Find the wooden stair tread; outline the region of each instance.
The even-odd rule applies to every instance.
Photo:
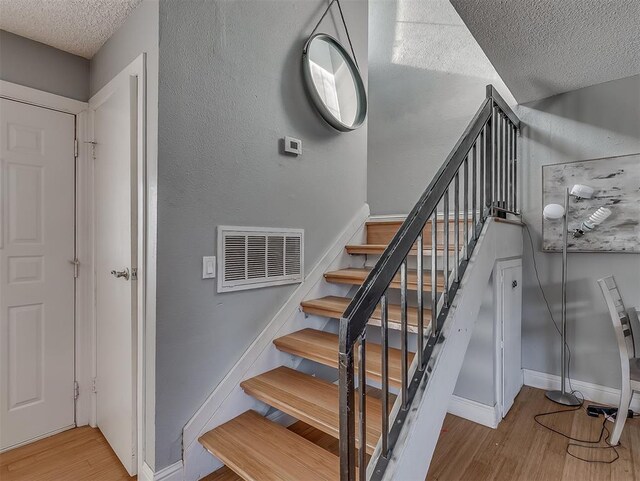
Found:
[[[322,298],[303,301],[301,304],[303,312],[309,314],[338,319],[342,317],[342,315],[351,301],[350,298],[334,296],[327,296]],[[389,328],[399,330],[401,327],[401,310],[400,305],[392,304],[388,304],[388,322]],[[414,307],[407,307],[407,318],[408,330],[417,334],[417,316],[418,310]],[[379,305],[370,319],[369,324],[378,326],[381,325],[381,313]],[[431,321],[431,309],[423,309],[424,328],[426,329]]]
[[[286,367],[279,367],[270,371],[242,382],[241,386],[247,394],[316,428],[334,437],[339,439],[339,390],[338,385]],[[381,435],[381,422],[382,408],[380,399],[373,397],[367,397],[367,433],[366,440],[368,453],[372,454]]]
[[[347,253],[351,255],[379,255],[383,254],[388,244],[363,244],[357,245],[353,245],[347,245],[346,248]],[[423,256],[430,256],[433,250],[425,245],[423,251]],[[437,255],[442,256],[444,252],[444,246],[437,246]],[[455,247],[450,245],[449,251],[451,256],[455,253]],[[417,255],[417,249],[413,248],[409,254],[413,256]]]
[[[333,454],[278,424],[268,420],[254,411],[248,411],[199,437],[199,442],[210,452],[246,481],[339,481],[339,458]]]
[[[371,270],[370,268],[347,268],[328,272],[323,275],[328,282],[334,283],[356,285],[360,285],[364,283]],[[417,290],[417,277],[416,270],[409,269],[407,273],[407,288],[410,290]],[[424,290],[427,291],[431,289],[431,275],[430,271],[425,270],[423,276],[423,282]],[[389,287],[396,289],[400,289],[400,277],[398,273],[393,279]],[[441,289],[444,285],[444,276],[442,272],[438,272],[437,277],[437,287]]]
[[[404,223],[405,219],[403,218],[397,218],[389,220],[383,220],[377,219],[365,221],[367,226],[373,225],[375,226],[386,225],[397,225],[399,229],[399,227]],[[444,224],[444,218],[438,216],[437,223],[440,224]],[[459,221],[461,223],[465,223],[461,213]],[[452,216],[449,221],[449,222],[453,224],[454,220]],[[471,210],[468,214],[471,215]],[[432,221],[428,221],[429,224]]]
[[[274,343],[279,350],[338,369],[338,335],[308,328],[275,339]],[[366,347],[366,358],[367,378],[381,383],[381,345],[369,342]],[[397,388],[401,387],[401,350],[389,347],[388,358],[389,385]],[[409,352],[409,362],[410,364],[414,354]],[[358,363],[356,358],[356,372]]]
[[[367,244],[389,244],[405,220],[389,220],[383,221],[377,220],[375,221],[370,221],[366,223],[366,232]],[[432,226],[430,220],[425,226],[423,233],[425,247],[431,244],[431,230]],[[444,225],[444,219],[438,219],[437,223],[438,243],[443,245]],[[452,217],[449,222],[449,227],[451,242],[453,241],[453,233],[456,229],[456,225]],[[460,230],[460,236],[463,237],[464,219],[460,218],[457,226]],[[469,226],[471,226],[471,219],[469,219]]]

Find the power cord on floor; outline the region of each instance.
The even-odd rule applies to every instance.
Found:
[[[567,445],[565,450],[568,455],[579,460],[589,463],[610,464],[616,461],[620,457],[616,447],[609,444],[608,440],[610,436],[610,432],[606,426],[606,423],[608,419],[605,415],[599,435],[597,440],[575,438],[551,427],[541,422],[540,418],[557,414],[566,413],[570,413],[584,409],[584,396],[578,391],[573,391],[573,394],[580,394],[580,404],[576,407],[538,414],[533,417],[536,423],[554,433],[562,436],[570,441]],[[599,460],[587,459],[574,454],[570,450],[572,446],[589,449],[611,449],[616,456],[610,460]],[[602,442],[606,443],[606,446],[599,446]]]
[[[570,441],[567,445],[566,452],[569,456],[585,462],[592,463],[611,464],[619,459],[619,454],[615,446],[610,445],[608,441],[610,433],[606,425],[608,417],[603,418],[602,428],[599,436],[597,440],[586,440],[575,438],[544,424],[539,419],[543,417],[557,414],[574,412],[583,409],[584,405],[584,396],[578,391],[574,390],[571,384],[571,351],[566,340],[565,345],[568,355],[567,377],[571,393],[575,395],[580,393],[580,404],[576,407],[538,414],[534,416],[535,422],[541,426],[553,432],[566,438]],[[569,449],[573,446],[591,449],[612,449],[616,456],[611,460],[605,461],[586,459],[572,453]],[[523,223],[528,236],[531,248],[531,252],[534,269],[539,289],[546,305],[550,318],[553,323],[558,334],[562,337],[561,331],[555,319],[541,282],[536,261],[535,250],[528,224]],[[608,446],[599,446],[604,441]],[[592,446],[586,446],[576,443],[590,444]]]

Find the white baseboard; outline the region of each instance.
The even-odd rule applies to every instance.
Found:
[[[617,406],[620,400],[620,390],[606,386],[602,386],[578,380],[571,379],[571,385],[573,389],[580,392],[586,400],[602,404]],[[547,390],[560,390],[561,382],[560,376],[526,369],[523,369],[524,373],[524,384],[531,387]],[[630,408],[635,412],[640,412],[640,396],[634,395],[631,402]]]
[[[139,471],[138,476],[138,481],[153,481],[154,477],[154,474],[152,469],[145,463],[143,463],[142,467]]]
[[[500,421],[500,416],[497,404],[490,406],[475,401],[452,395],[450,401],[448,409],[448,413],[494,429],[496,429]]]
[[[138,481],[183,481],[183,465],[181,460],[155,473],[153,471],[145,462],[138,476]]]
[[[184,477],[186,481],[197,481],[221,466],[221,462],[208,453],[197,441],[199,436],[249,409],[253,409],[265,414],[269,407],[245,394],[239,385],[243,380],[282,365],[294,368],[299,364],[300,358],[278,351],[273,345],[273,339],[306,327],[322,329],[329,320],[315,316],[306,317],[300,308],[300,303],[305,299],[330,295],[346,295],[350,286],[332,285],[324,282],[324,273],[328,270],[339,268],[352,262],[344,248],[350,242],[358,243],[364,241],[364,225],[369,216],[369,206],[365,204],[336,239],[278,312],[220,383],[183,429],[183,449]],[[280,423],[287,422],[281,418]]]

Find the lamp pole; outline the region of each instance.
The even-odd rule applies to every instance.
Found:
[[[562,309],[561,332],[561,340],[562,344],[561,359],[562,370],[561,377],[561,390],[547,391],[545,396],[549,399],[557,403],[568,406],[577,406],[581,403],[576,396],[566,390],[566,378],[568,374],[566,334],[566,311],[567,297],[566,293],[567,287],[567,279],[568,257],[567,253],[568,241],[568,224],[569,202],[569,189],[566,187],[565,192],[564,206],[563,227],[562,269]]]

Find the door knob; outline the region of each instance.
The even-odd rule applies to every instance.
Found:
[[[130,276],[129,270],[130,269],[126,268],[124,270],[120,271],[113,270],[112,269],[111,274],[117,278],[124,278],[125,280],[129,280]]]

